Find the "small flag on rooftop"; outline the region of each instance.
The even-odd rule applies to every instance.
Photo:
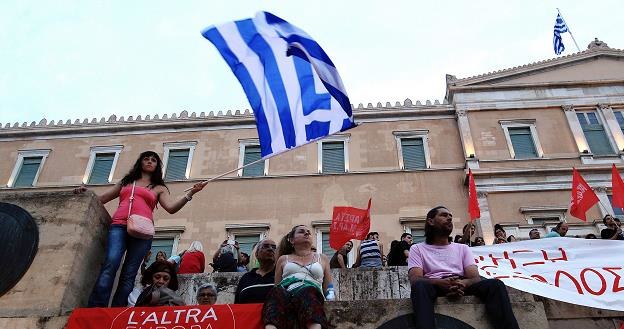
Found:
[[[554,50],[556,55],[560,55],[565,49],[562,39],[561,34],[569,31],[568,27],[559,12],[556,18],[556,22],[554,28],[554,33],[553,42]]]
[[[259,137],[262,159],[283,152],[335,133],[355,127],[350,102],[336,67],[319,44],[304,31],[282,19],[268,12],[260,12],[253,18],[230,22],[217,26],[210,27],[203,31],[203,36],[213,43],[240,82],[253,110]]]

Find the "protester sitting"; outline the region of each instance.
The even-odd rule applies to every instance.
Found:
[[[601,231],[601,239],[620,240],[624,240],[624,236],[621,229],[613,216],[609,214],[603,217],[603,222],[606,228]]]
[[[549,233],[544,236],[544,238],[561,237],[565,237],[567,233],[569,228],[567,223],[565,222],[559,222]]]
[[[339,250],[335,252],[330,261],[330,268],[340,268],[344,269],[348,268],[348,253],[352,250],[353,246],[353,241],[347,241]]]
[[[168,262],[157,261],[148,267],[141,279],[141,284],[146,287],[141,293],[137,299],[135,306],[163,306],[184,305],[183,301],[175,292],[178,288],[178,282],[175,270],[174,265]]]
[[[269,293],[275,284],[275,273],[276,251],[277,247],[275,241],[269,239],[265,239],[260,241],[255,249],[255,257],[259,263],[259,267],[251,270],[243,275],[240,279],[237,286],[235,294],[235,304],[258,303],[264,303]]]
[[[329,328],[329,324],[324,311],[324,293],[332,282],[332,278],[328,260],[326,256],[312,252],[311,248],[313,239],[309,228],[304,225],[297,225],[280,241],[279,256],[275,270],[275,286],[268,295],[262,311],[263,322],[266,328]]]
[[[237,261],[236,259],[240,259],[240,249],[239,245],[237,241],[229,240],[225,240],[220,246],[213,256],[213,263],[211,264],[215,272],[237,272]],[[234,253],[238,256],[235,258]]]
[[[474,242],[476,231],[476,227],[473,223],[469,223],[463,226],[462,233],[463,233],[461,238],[459,242],[457,243],[462,243],[468,245],[468,246],[472,246]]]
[[[361,242],[358,253],[356,264],[354,264],[354,267],[370,268],[378,268],[382,267],[382,257],[383,249],[381,244],[379,240],[379,234],[376,232],[369,232],[365,240]]]
[[[127,306],[128,297],[134,287],[135,279],[144,258],[152,243],[152,238],[145,238],[144,233],[134,229],[132,225],[128,227],[128,222],[137,221],[146,225],[153,224],[153,212],[158,202],[164,210],[171,214],[178,212],[191,200],[193,195],[203,189],[206,183],[202,182],[196,184],[184,195],[175,199],[170,196],[170,192],[163,180],[162,161],[156,152],[148,151],[140,154],[132,168],[120,181],[100,195],[98,199],[103,205],[119,197],[119,205],[111,217],[112,221],[108,233],[105,257],[88,302],[88,307],[107,307],[109,302],[118,269],[121,265],[117,287],[111,303],[113,307]],[[85,186],[74,189],[74,193],[82,193],[88,190]]]
[[[509,235],[507,238],[507,242],[513,242],[517,241],[517,240],[514,235]]]
[[[472,254],[469,247],[463,244],[449,243],[448,238],[453,230],[452,215],[448,209],[442,206],[438,206],[427,212],[425,226],[425,242],[416,244],[411,247],[408,262],[408,273],[411,286],[411,297],[416,328],[436,328],[434,317],[434,302],[438,296],[459,297],[466,295],[476,295],[485,302],[486,312],[489,316],[494,328],[514,329],[519,328],[512,309],[506,288],[503,282],[497,279],[481,279]]]
[[[197,305],[213,305],[217,302],[218,294],[217,290],[212,284],[207,284],[200,286],[196,295]]]
[[[199,241],[193,241],[187,250],[183,253],[178,271],[178,274],[182,274],[203,273],[205,269],[205,257],[203,251],[203,244]]]
[[[483,237],[478,236],[477,238],[476,236],[473,246],[483,246],[485,245],[485,241]]]
[[[388,266],[407,266],[407,259],[409,255],[409,250],[412,244],[413,239],[412,234],[408,233],[403,233],[401,236],[401,240],[393,246],[392,243],[388,257]]]
[[[494,229],[495,237],[494,244],[507,243],[506,231],[504,229],[500,224],[495,224]]]
[[[248,254],[244,252],[241,252],[240,255],[237,266],[237,272],[241,272],[243,273],[248,272],[248,265],[250,261],[250,258]]]
[[[538,229],[534,228],[535,229],[531,229],[529,233],[529,237],[531,240],[536,239],[540,239],[540,231]]]
[[[597,239],[597,236],[595,234],[591,233],[590,233],[586,235],[585,238],[586,239]]]

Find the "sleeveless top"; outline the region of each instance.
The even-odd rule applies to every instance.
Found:
[[[331,269],[337,268],[341,268],[340,264],[338,261],[338,255],[342,255],[343,256],[343,260],[344,262],[346,267],[348,268],[348,260],[346,255],[342,254],[338,251],[332,256],[332,257],[329,264]]]
[[[289,255],[286,255],[286,263],[283,268],[282,276],[282,280],[279,285],[291,292],[300,288],[307,286],[313,286],[319,290],[322,294],[322,285],[324,274],[323,268],[320,262],[320,255],[316,254],[315,260],[311,263],[304,266],[289,260]]]
[[[378,244],[376,240],[365,240],[361,242],[360,257],[360,267],[382,267],[382,261],[380,249]]]
[[[156,206],[157,202],[157,196],[154,191],[145,187],[135,186],[134,199],[132,206],[131,214],[135,214],[143,216],[153,220],[153,210]],[[119,196],[119,205],[112,217],[112,225],[127,225],[128,212],[131,194],[132,192],[132,184],[129,184],[122,187]]]

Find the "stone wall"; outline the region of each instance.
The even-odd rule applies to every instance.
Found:
[[[70,191],[42,192],[24,192],[14,193],[2,191],[0,195],[0,201],[17,205],[30,213],[38,225],[39,231],[39,248],[32,264],[19,282],[4,295],[0,297],[0,328],[46,328],[55,329],[63,327],[68,316],[74,308],[86,305],[90,291],[95,281],[104,253],[106,230],[110,217],[93,193],[89,192],[81,195],[75,195]]]

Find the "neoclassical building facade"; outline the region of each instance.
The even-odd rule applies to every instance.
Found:
[[[445,101],[378,103],[353,107],[358,127],[261,162],[212,182],[178,213],[171,215],[158,208],[155,213],[157,233],[153,249],[166,250],[168,254],[182,251],[194,240],[202,241],[209,255],[227,238],[238,239],[246,252],[262,237],[281,238],[294,224],[307,224],[315,230],[319,252],[333,254],[328,244],[331,216],[334,205],[363,207],[372,198],[372,230],[379,232],[386,247],[403,232],[411,232],[417,240],[422,239],[425,213],[433,206],[444,204],[455,214],[455,234],[468,222],[467,201],[467,168],[474,172],[482,218],[477,221],[478,233],[490,244],[493,240],[493,225],[500,224],[519,239],[527,239],[529,229],[536,228],[545,233],[559,221],[569,222],[571,237],[597,233],[602,227],[601,217],[608,213],[622,214],[621,209],[613,209],[610,202],[612,164],[624,170],[624,51],[611,48],[596,39],[584,52],[462,79],[448,75]],[[142,150],[154,150],[163,157],[166,183],[174,196],[193,184],[260,159],[257,135],[252,114],[248,111],[190,114],[184,111],[180,114],[132,117],[126,113],[101,119],[67,120],[6,124],[0,130],[0,183],[3,190],[33,189],[46,190],[70,189],[83,183],[99,194],[123,178]],[[583,222],[568,215],[572,167],[577,167],[602,201],[588,213],[588,222]],[[106,205],[110,212],[116,207],[116,200]]]

